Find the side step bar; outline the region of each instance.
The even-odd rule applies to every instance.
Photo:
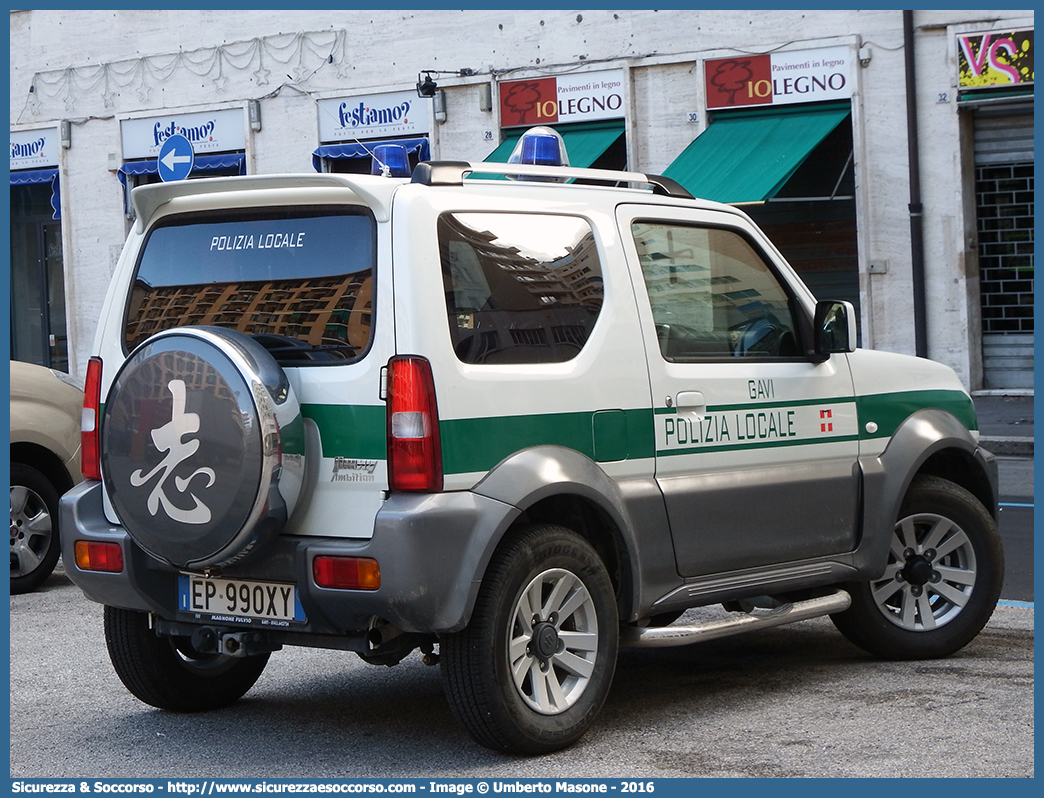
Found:
[[[666,647],[686,645],[755,630],[773,627],[843,611],[851,605],[851,596],[845,590],[838,590],[830,595],[782,605],[776,608],[758,613],[747,613],[732,618],[718,619],[694,626],[639,627],[628,627],[621,629],[620,645],[628,647]]]

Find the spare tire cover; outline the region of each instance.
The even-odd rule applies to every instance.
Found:
[[[304,463],[304,438],[300,407],[283,371],[265,349],[240,333],[212,327],[184,327],[158,333],[133,351],[114,380],[105,404],[101,435],[102,475],[112,505],[131,537],[147,552],[177,567],[197,570],[225,566],[257,550],[280,533],[297,500]]]

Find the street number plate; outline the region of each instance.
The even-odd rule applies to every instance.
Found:
[[[178,583],[178,605],[180,611],[208,617],[209,620],[240,622],[244,619],[260,621],[264,625],[292,622],[306,622],[306,616],[300,602],[297,588],[294,584],[260,582],[234,579],[206,578],[181,574]]]

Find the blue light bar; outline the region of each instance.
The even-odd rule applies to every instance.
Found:
[[[371,167],[371,175],[383,175],[393,177],[409,177],[411,173],[407,151],[404,146],[397,144],[383,144],[374,146]]]

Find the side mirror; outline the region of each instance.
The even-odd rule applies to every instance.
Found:
[[[851,302],[825,300],[816,303],[814,324],[815,338],[815,353],[825,358],[833,353],[846,353],[855,351],[857,337],[855,309]]]

